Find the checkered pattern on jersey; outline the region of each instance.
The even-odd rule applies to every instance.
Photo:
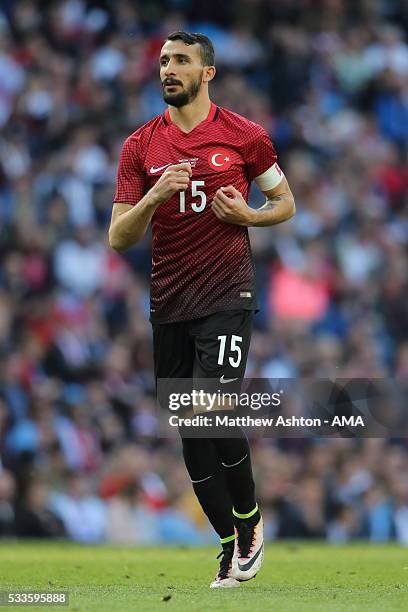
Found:
[[[217,190],[222,186],[234,185],[247,201],[251,181],[271,167],[276,162],[276,152],[270,138],[262,127],[229,110],[217,107],[213,104],[208,117],[189,133],[185,133],[172,123],[168,112],[148,122],[128,138],[124,143],[118,169],[117,188],[114,201],[135,204],[156,182],[167,165],[189,160],[193,171],[190,187],[184,195],[177,194],[159,206],[152,219],[152,242],[151,319],[156,322],[168,322],[198,318],[217,311],[241,308],[256,309],[254,269],[247,228],[220,222],[211,209],[211,202]]]

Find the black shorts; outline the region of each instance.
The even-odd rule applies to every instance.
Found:
[[[160,324],[153,324],[154,364],[156,380],[172,378],[187,379],[201,379],[210,378],[226,382],[232,379],[240,379],[244,377],[249,349],[254,311],[248,310],[234,310],[217,312],[202,318],[179,322]]]

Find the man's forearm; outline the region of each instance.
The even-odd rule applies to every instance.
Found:
[[[251,209],[251,216],[250,225],[256,227],[269,226],[281,223],[291,218],[296,212],[295,204],[293,196],[285,193],[285,194],[275,196],[268,198],[265,204],[258,209]]]
[[[109,242],[111,247],[118,252],[123,252],[141,240],[145,234],[152,217],[159,203],[149,191],[134,207],[117,217],[111,225],[109,232]]]

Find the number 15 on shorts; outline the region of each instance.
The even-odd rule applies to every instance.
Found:
[[[228,349],[227,349],[230,355],[228,358],[229,364],[233,367],[238,367],[240,364],[242,356],[242,353],[240,344],[243,340],[242,336],[235,335],[231,335],[230,340],[230,345]],[[219,335],[218,338],[219,342],[218,365],[224,365],[224,359],[225,355],[228,336],[226,335]]]

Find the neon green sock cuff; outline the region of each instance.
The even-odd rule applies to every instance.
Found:
[[[220,538],[220,543],[223,544],[227,543],[231,541],[235,540],[235,534],[232,535],[225,538]]]
[[[256,504],[255,508],[251,511],[249,513],[243,514],[236,512],[234,508],[233,509],[232,511],[234,516],[237,518],[242,519],[247,519],[255,515],[258,510],[258,504]]]

